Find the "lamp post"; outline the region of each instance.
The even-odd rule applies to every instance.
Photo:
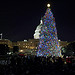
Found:
[[[0,35],[1,35],[1,40],[2,38],[2,32]]]

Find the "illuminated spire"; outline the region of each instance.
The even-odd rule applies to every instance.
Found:
[[[40,20],[40,24],[43,24],[43,22],[44,21]]]

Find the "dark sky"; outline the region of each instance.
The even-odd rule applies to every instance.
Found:
[[[75,3],[71,1],[67,0],[69,1],[65,0],[33,0],[35,1],[31,0],[27,0],[21,1],[22,0],[18,1],[20,0],[16,1],[11,1],[11,0],[9,1],[5,0],[7,1],[0,2],[0,33],[3,33],[3,37],[4,39],[8,39],[12,41],[21,41],[25,39],[33,39],[33,35],[35,30],[37,26],[38,25],[39,25],[41,17],[45,15],[44,14],[47,8],[46,5],[48,3],[52,4],[51,5],[51,9],[54,15],[56,23],[56,25],[58,33],[58,38],[63,41],[75,41]]]

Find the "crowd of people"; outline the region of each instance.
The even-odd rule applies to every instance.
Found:
[[[73,73],[75,73],[75,69],[74,71],[75,68],[75,65],[72,64],[72,60],[70,60],[70,62],[65,63],[66,61],[66,59],[59,57],[58,58],[52,57],[44,57],[30,56],[25,56],[13,55],[5,58],[8,58],[6,60],[7,64],[3,65],[0,64],[0,75],[62,75],[66,74],[69,75]]]

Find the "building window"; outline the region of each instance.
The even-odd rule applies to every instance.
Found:
[[[27,49],[27,46],[26,47]]]

